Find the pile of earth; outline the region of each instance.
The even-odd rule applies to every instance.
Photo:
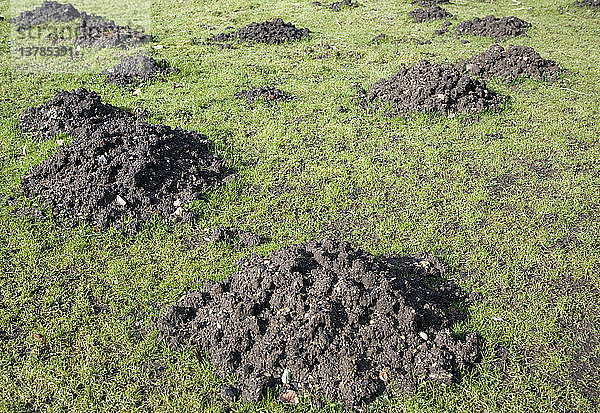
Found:
[[[408,67],[402,66],[400,70],[389,78],[378,81],[367,91],[363,89],[359,91],[359,104],[365,109],[388,109],[391,115],[410,112],[467,112],[480,111],[488,109],[498,109],[502,101],[501,97],[487,88],[486,82],[481,79],[476,79],[466,74],[458,66],[450,64],[440,65],[423,60],[414,66]]]
[[[102,124],[116,119],[126,119],[130,122],[134,122],[136,115],[112,105],[103,103],[99,95],[84,89],[77,89],[71,92],[60,91],[51,100],[40,106],[27,109],[20,115],[20,128],[25,133],[30,133],[45,139],[50,139],[61,133],[76,137],[84,137],[89,135]]]
[[[465,62],[466,69],[468,73],[486,78],[499,77],[506,81],[513,81],[520,77],[529,77],[541,80],[553,80],[563,71],[555,61],[543,59],[533,48],[525,46],[518,46],[512,45],[505,49],[500,45],[496,44],[491,46],[488,50],[479,55],[473,57]]]
[[[301,40],[310,34],[310,30],[306,28],[300,29],[289,23],[285,23],[280,17],[273,20],[260,23],[254,22],[234,32],[226,33],[222,33],[207,39],[207,43],[216,43],[232,41],[248,42],[277,44],[289,41]]]
[[[452,324],[462,317],[451,305],[464,298],[451,283],[444,283],[430,289],[424,281],[426,277],[439,276],[440,263],[432,258],[415,257],[376,260],[374,256],[363,251],[352,249],[348,243],[326,240],[284,248],[271,254],[268,259],[254,257],[242,263],[240,271],[220,282],[207,282],[203,290],[188,294],[151,324],[158,329],[159,337],[175,348],[192,347],[209,360],[221,378],[235,377],[236,382],[224,388],[222,393],[225,397],[257,401],[271,388],[281,387],[280,399],[297,404],[299,395],[318,403],[323,399],[342,400],[346,408],[367,404],[388,390],[389,382],[400,392],[412,392],[421,381],[430,380],[448,384],[459,379],[459,371],[477,362],[479,355],[477,335],[469,334],[463,339],[455,338],[451,332]]]
[[[262,243],[263,241],[262,237],[254,233],[234,228],[226,227],[216,227],[211,231],[210,235],[206,240],[210,242],[222,242],[228,244],[240,243],[246,247],[253,247]]]
[[[352,0],[340,0],[342,1],[337,1],[325,6],[325,7],[330,9],[334,11],[339,11],[347,7],[358,7],[359,5],[356,1]],[[323,5],[320,1],[316,1],[310,4],[317,6],[323,6]]]
[[[40,133],[47,136],[57,129],[75,136],[72,144],[60,146],[56,153],[36,167],[22,179],[21,190],[27,197],[35,197],[43,204],[51,207],[54,215],[61,223],[74,224],[81,220],[103,228],[113,226],[134,231],[140,222],[150,220],[155,214],[168,219],[187,219],[192,215],[183,210],[184,203],[200,199],[207,190],[222,182],[229,171],[213,151],[207,138],[199,133],[166,126],[149,124],[120,109],[107,105],[102,106],[99,96],[82,88],[71,93],[61,92],[46,104],[25,114],[23,118],[33,120],[29,124],[36,124],[35,114],[39,114]],[[78,119],[79,123],[72,123],[73,119]]]
[[[408,12],[408,16],[412,18],[414,23],[419,23],[426,22],[437,19],[445,19],[451,17],[452,15],[442,8],[436,5],[426,9],[419,8]]]
[[[81,15],[81,22],[79,28],[79,32],[75,40],[75,44],[87,47],[91,46],[100,48],[109,47],[115,47],[128,48],[140,44],[150,42],[153,36],[135,30],[127,26],[120,26],[102,16],[92,15],[82,12]]]
[[[503,39],[514,36],[525,35],[527,30],[531,25],[530,23],[513,16],[498,18],[492,15],[490,15],[483,18],[475,18],[470,21],[466,21],[461,23],[456,26],[456,33],[460,35],[467,34],[492,37],[498,39]]]
[[[154,79],[161,75],[178,70],[176,68],[172,68],[165,59],[157,60],[149,56],[140,55],[136,56],[123,56],[120,63],[102,73],[107,74],[106,82],[124,86],[136,84]]]
[[[284,101],[291,100],[292,96],[285,92],[275,88],[271,87],[260,87],[256,88],[253,88],[236,92],[235,96],[239,98],[244,98],[249,104],[254,103],[260,100],[268,102]]]
[[[578,6],[583,7],[596,8],[600,9],[600,0],[579,0],[574,3]]]
[[[30,11],[26,11],[11,19],[10,22],[17,24],[19,30],[25,29],[53,21],[58,22],[68,22],[77,19],[81,19],[77,35],[74,40],[75,44],[83,46],[106,47],[120,47],[125,48],[151,41],[153,37],[137,31],[127,26],[119,26],[112,21],[100,16],[80,12],[70,3],[62,4],[55,1],[46,1],[39,7]],[[53,40],[59,42],[67,39],[59,38],[54,34]]]
[[[55,22],[68,22],[81,17],[80,13],[71,3],[63,4],[54,1],[44,1],[41,6],[29,11],[24,11],[21,14],[10,19],[9,22],[17,25],[18,30],[25,30],[31,27],[54,21]]]
[[[441,4],[444,4],[449,3],[450,0],[411,0],[411,3],[421,7],[429,7]]]

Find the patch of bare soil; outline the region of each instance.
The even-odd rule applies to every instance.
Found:
[[[486,78],[498,77],[506,81],[513,81],[520,77],[528,77],[540,80],[552,80],[557,78],[563,71],[557,63],[551,60],[543,59],[533,48],[525,46],[517,46],[511,45],[506,49],[500,45],[494,44],[486,51],[479,55],[477,55],[466,61],[465,66],[468,73]]]
[[[463,22],[457,25],[455,30],[457,34],[462,35],[467,34],[492,37],[498,39],[504,39],[515,36],[521,36],[526,35],[527,30],[532,24],[513,16],[498,18],[492,15],[490,15],[484,18],[474,18],[473,20]]]
[[[99,96],[84,89],[79,89],[73,92],[59,92],[56,97],[41,107],[28,110],[21,119],[28,131],[36,131],[41,135],[49,137],[55,132],[63,132],[74,135],[75,139],[71,144],[60,146],[56,153],[31,170],[21,181],[22,193],[31,198],[36,198],[43,204],[52,208],[53,215],[62,223],[76,225],[80,220],[102,228],[112,226],[135,232],[140,222],[150,220],[154,215],[173,220],[190,219],[192,215],[184,209],[187,202],[201,199],[204,193],[222,182],[229,173],[223,162],[213,151],[208,139],[199,133],[166,126],[149,124],[114,106],[102,104]]]
[[[326,240],[287,247],[273,253],[266,259],[257,257],[244,261],[239,272],[220,282],[209,282],[203,290],[188,294],[153,323],[161,338],[177,348],[191,346],[208,359],[222,378],[235,377],[235,383],[224,388],[225,397],[257,401],[271,388],[278,389],[281,400],[293,404],[302,396],[316,402],[324,399],[342,400],[347,408],[367,404],[387,391],[390,383],[403,392],[413,392],[420,381],[431,380],[448,384],[459,379],[461,370],[473,365],[479,358],[478,338],[473,333],[459,339],[450,332],[453,322],[463,317],[452,306],[465,298],[451,283],[440,283],[433,289],[423,279],[438,279],[443,268],[433,257],[406,257],[399,259],[379,259],[344,242]]]
[[[359,91],[359,103],[363,108],[386,109],[393,115],[402,113],[419,112],[471,112],[489,109],[498,109],[502,101],[501,97],[487,88],[485,81],[471,77],[463,72],[459,67],[450,64],[440,65],[423,60],[416,65],[411,67],[402,66],[400,71],[385,79],[376,82],[368,91],[364,90]]]

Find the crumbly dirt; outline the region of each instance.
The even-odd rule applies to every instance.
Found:
[[[60,91],[51,100],[40,106],[27,109],[20,115],[20,122],[21,130],[25,133],[29,133],[44,139],[51,139],[62,133],[75,137],[90,135],[97,127],[111,120],[122,119],[134,120],[135,115],[112,105],[103,103],[99,95],[84,89],[77,89],[71,92]]]
[[[243,42],[277,44],[292,41],[300,40],[308,36],[310,33],[309,29],[304,28],[302,29],[296,28],[292,23],[285,23],[280,17],[273,20],[260,23],[254,22],[236,31],[228,33],[222,33],[208,39],[206,43],[211,43],[218,44],[224,42],[236,41]]]
[[[600,10],[600,0],[579,0],[575,2],[575,5],[582,7],[592,8]]]
[[[119,26],[112,21],[97,15],[92,15],[82,12],[78,35],[75,40],[76,44],[86,47],[95,47],[99,48],[110,47],[114,47],[127,48],[152,41],[152,36],[144,33],[139,32],[127,26]]]
[[[342,1],[337,1],[324,6],[334,11],[340,11],[345,8],[354,8],[359,6],[359,3],[353,0],[340,0]],[[321,5],[320,2],[319,5]]]
[[[412,18],[414,23],[419,23],[426,22],[437,19],[445,19],[451,17],[452,15],[444,9],[437,5],[426,9],[419,8],[408,12],[408,16]]]
[[[263,239],[258,235],[251,232],[227,227],[217,227],[212,230],[207,240],[210,242],[221,242],[231,244],[238,242],[247,247],[253,247],[262,243]]]
[[[25,30],[31,27],[41,25],[50,22],[68,22],[78,18],[80,18],[80,13],[71,3],[62,4],[55,1],[44,1],[41,6],[29,11],[25,11],[9,20],[9,22],[17,25],[18,30]]]
[[[440,282],[436,288],[429,288],[423,279],[439,276],[443,267],[432,257],[409,257],[379,260],[364,251],[352,249],[348,243],[326,240],[287,247],[275,252],[265,259],[256,256],[242,263],[240,271],[221,282],[208,282],[202,290],[188,294],[151,324],[158,329],[160,338],[176,348],[192,346],[202,356],[206,355],[218,375],[224,378],[232,376],[237,380],[223,389],[222,395],[233,400],[238,396],[249,401],[258,401],[269,388],[281,388],[280,398],[293,399],[295,392],[317,403],[323,399],[343,401],[346,408],[367,404],[388,390],[389,382],[400,392],[413,392],[420,381],[429,380],[449,384],[459,378],[461,370],[475,363],[479,357],[478,339],[474,333],[462,339],[454,337],[450,330],[453,322],[464,318],[452,305],[464,298],[454,285]]]
[[[69,145],[60,146],[56,153],[31,170],[21,181],[21,190],[27,197],[36,197],[43,204],[51,207],[55,218],[62,223],[74,225],[80,220],[102,228],[112,226],[134,232],[141,221],[150,220],[154,215],[176,220],[191,218],[191,214],[184,210],[185,203],[200,199],[207,190],[222,182],[229,171],[213,151],[207,138],[199,133],[161,125],[151,125],[111,105],[98,106],[99,96],[82,88],[72,92],[60,92],[47,104],[28,112],[25,117],[32,120],[36,114],[51,115],[37,123],[45,127],[45,120],[50,119],[48,129],[39,133],[49,136],[51,130],[58,130],[65,124],[65,131],[74,135],[76,139]],[[71,119],[60,118],[60,114],[67,114]],[[81,124],[68,123],[76,118]],[[80,115],[90,113],[89,119]]]
[[[527,29],[532,26],[530,23],[513,16],[498,18],[492,15],[490,15],[483,18],[474,18],[473,20],[463,22],[457,25],[455,30],[457,34],[462,35],[466,34],[492,37],[498,39],[504,39],[515,36],[527,35]]]
[[[418,6],[423,7],[429,7],[441,4],[445,4],[451,2],[448,0],[411,0],[411,3]]]
[[[373,85],[369,91],[359,90],[359,97],[358,102],[364,109],[388,109],[391,115],[412,112],[472,112],[490,109],[499,109],[502,100],[500,96],[488,89],[484,80],[474,78],[466,74],[457,66],[449,64],[441,65],[423,60],[411,67],[402,66],[400,70],[389,78],[380,80]]]
[[[494,44],[486,51],[479,55],[473,57],[465,62],[465,67],[468,73],[486,78],[498,77],[506,81],[513,81],[520,77],[528,77],[540,80],[555,80],[559,74],[563,72],[559,65],[555,61],[543,59],[533,48],[525,46],[517,46],[511,45],[506,49],[500,45]]]
[[[120,63],[102,73],[107,74],[106,83],[117,84],[123,86],[133,85],[153,80],[160,76],[177,70],[176,68],[172,68],[165,59],[157,60],[149,56],[140,55],[136,56],[123,56]]]
[[[278,89],[271,87],[259,87],[240,91],[235,94],[236,97],[245,99],[249,104],[254,103],[260,100],[267,102],[287,101],[292,99],[292,95]]]

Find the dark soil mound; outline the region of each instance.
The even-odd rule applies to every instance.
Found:
[[[174,68],[171,68],[165,60],[158,61],[151,57],[140,55],[138,56],[123,56],[120,63],[110,69],[103,72],[107,74],[106,83],[112,83],[122,85],[129,85],[136,84],[154,79],[160,75],[178,70]]]
[[[440,4],[444,4],[449,3],[449,0],[411,0],[411,3],[417,5],[421,7],[429,7],[434,6]]]
[[[20,125],[23,132],[35,134],[46,139],[51,139],[61,132],[75,137],[86,136],[92,133],[92,131],[100,125],[110,120],[127,118],[133,121],[134,115],[109,104],[102,103],[100,96],[85,89],[77,89],[72,92],[60,91],[53,98],[41,106],[27,109],[20,116]]]
[[[235,41],[265,43],[275,44],[302,39],[308,36],[310,32],[309,29],[298,29],[293,24],[285,23],[281,18],[276,19],[259,23],[254,22],[242,28],[235,32],[219,34],[208,39],[207,43],[215,43],[231,41]]]
[[[553,61],[543,59],[533,48],[524,46],[516,46],[512,45],[505,49],[500,45],[495,44],[490,47],[490,49],[470,59],[466,63],[466,69],[469,73],[487,78],[499,77],[506,81],[513,81],[520,77],[531,77],[540,80],[551,80],[557,77],[563,70]]]
[[[199,199],[206,190],[220,182],[227,171],[222,162],[212,151],[207,138],[199,133],[160,125],[152,125],[133,118],[129,113],[106,105],[108,108],[104,123],[100,121],[100,116],[92,110],[92,120],[81,119],[81,123],[92,122],[88,125],[75,126],[76,138],[69,146],[61,146],[55,154],[41,163],[22,179],[21,187],[25,196],[36,197],[44,204],[52,207],[53,213],[61,222],[75,223],[80,219],[103,228],[113,225],[134,230],[140,221],[149,219],[155,214],[172,219],[189,218],[189,214],[183,211],[182,207],[185,202]],[[54,100],[70,107],[57,112],[71,114],[85,113],[98,97],[83,89],[78,89],[69,98],[67,92],[60,92]]]
[[[30,11],[26,11],[10,19],[9,22],[17,25],[19,30],[23,30],[35,26],[50,22],[68,22],[80,17],[80,13],[71,3],[63,4],[54,1],[44,1],[41,6]]]
[[[532,24],[513,16],[500,18],[490,15],[484,18],[475,18],[471,21],[466,21],[461,23],[456,26],[456,33],[460,35],[467,34],[492,37],[498,39],[503,39],[514,36],[526,35],[526,29],[530,27]]]
[[[578,6],[583,7],[595,8],[600,9],[600,0],[579,0],[574,3]]]
[[[347,7],[352,7],[350,8],[358,7],[359,5],[356,1],[352,0],[341,0],[343,1],[338,1],[330,4],[326,7],[334,11],[339,11]]]
[[[75,40],[76,44],[87,47],[91,46],[100,48],[109,47],[118,47],[125,48],[152,41],[152,36],[137,31],[127,26],[118,26],[112,21],[96,15],[92,15],[82,12],[78,35]]]
[[[445,19],[451,17],[452,15],[442,8],[438,6],[434,6],[426,9],[416,9],[409,12],[408,16],[412,18],[414,23],[418,23],[427,22],[436,19]]]
[[[390,106],[391,114],[397,114],[407,112],[462,112],[479,111],[487,109],[497,109],[502,99],[493,92],[487,89],[485,81],[477,79],[463,73],[457,66],[449,64],[444,65],[436,64],[423,60],[416,65],[408,68],[403,65],[400,71],[387,79],[383,79],[375,83],[368,92],[362,89],[360,103],[365,109],[372,107],[378,109]]]
[[[326,240],[285,248],[275,252],[267,259],[253,258],[243,263],[241,271],[218,283],[209,283],[202,291],[190,293],[155,322],[160,336],[174,346],[195,346],[201,354],[206,354],[220,377],[234,376],[238,381],[224,393],[231,395],[241,394],[245,400],[259,400],[269,387],[284,385],[283,397],[289,397],[289,388],[316,401],[322,398],[343,400],[346,407],[368,403],[385,391],[390,381],[401,391],[412,392],[419,381],[428,379],[445,383],[456,381],[460,369],[477,361],[479,353],[476,335],[470,334],[463,341],[452,336],[450,329],[453,320],[445,314],[458,314],[450,305],[461,296],[448,282],[432,290],[422,281],[422,276],[434,274],[440,266],[436,260],[419,258],[379,261],[364,251],[355,251],[346,243]]]
[[[223,242],[228,244],[232,244],[238,241],[243,245],[247,247],[253,247],[262,243],[263,239],[258,235],[251,232],[241,230],[233,228],[223,227],[217,227],[212,230],[209,237],[206,240],[210,242]]]
[[[285,101],[293,99],[291,95],[278,89],[271,87],[257,87],[259,88],[254,88],[237,92],[235,96],[239,98],[245,98],[249,104],[261,100],[268,102]]]

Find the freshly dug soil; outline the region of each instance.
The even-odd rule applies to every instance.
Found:
[[[466,69],[469,73],[486,78],[499,77],[506,81],[513,81],[520,77],[529,77],[541,80],[551,80],[556,78],[562,71],[559,65],[554,61],[543,59],[533,48],[524,46],[516,46],[512,45],[505,49],[500,45],[496,44],[491,46],[488,50],[479,55],[475,56],[468,60],[465,64]]]
[[[181,208],[187,202],[200,199],[204,192],[221,182],[229,170],[212,150],[206,137],[196,132],[145,123],[126,112],[107,105],[103,107],[97,105],[98,96],[84,89],[78,89],[69,96],[69,92],[60,92],[51,102],[66,105],[53,113],[79,114],[91,111],[91,118],[81,118],[80,122],[90,124],[66,127],[75,131],[76,139],[69,145],[60,147],[55,154],[41,163],[22,179],[21,188],[27,197],[37,197],[42,203],[51,207],[54,215],[61,222],[75,225],[79,219],[106,229],[109,225],[134,231],[142,220],[149,220],[154,214],[170,219],[185,219],[191,216]],[[45,111],[49,107],[47,103],[44,108],[31,111],[28,116]],[[52,129],[61,122],[66,125],[65,119],[59,119],[54,123],[50,122]],[[94,108],[106,113],[104,119]]]
[[[488,89],[485,81],[466,75],[459,67],[449,64],[441,65],[422,60],[416,65],[409,68],[402,66],[401,70],[387,79],[383,79],[375,83],[368,92],[364,90],[359,91],[360,96],[359,103],[365,109],[371,108],[380,109],[388,106],[391,114],[397,114],[409,112],[466,112],[479,111],[487,109],[498,109],[502,98]]]
[[[225,33],[219,34],[208,39],[207,43],[217,43],[221,42],[234,41],[277,44],[289,41],[301,40],[310,34],[310,30],[305,28],[301,29],[296,28],[293,24],[285,23],[281,18],[276,19],[259,23],[254,22],[242,28],[235,32]]]
[[[235,96],[239,98],[245,98],[249,104],[254,103],[260,100],[263,100],[267,102],[285,101],[293,99],[291,95],[278,89],[271,87],[257,87],[259,88],[254,88],[237,92]]]
[[[388,383],[393,382],[397,390],[412,393],[419,381],[432,380],[448,384],[459,378],[459,370],[475,363],[479,356],[477,335],[470,334],[464,339],[455,338],[449,330],[455,319],[445,314],[458,314],[450,304],[461,299],[457,290],[447,283],[432,289],[425,284],[422,277],[439,275],[440,264],[435,259],[408,257],[396,260],[378,260],[362,250],[353,250],[348,243],[326,240],[284,248],[271,254],[268,259],[252,258],[242,263],[240,271],[221,282],[208,282],[204,289],[187,295],[154,322],[160,337],[174,347],[193,346],[212,363],[218,375],[224,378],[233,375],[237,381],[224,389],[223,394],[233,399],[239,394],[244,400],[258,401],[269,388],[284,386],[280,398],[289,398],[290,390],[318,402],[323,399],[342,400],[347,408],[368,403],[387,390]]]
[[[228,244],[232,244],[238,241],[246,247],[253,247],[262,243],[263,239],[258,235],[251,232],[241,230],[233,228],[223,227],[216,227],[211,232],[207,240],[210,242],[223,242]]]
[[[111,105],[102,102],[100,96],[85,89],[78,89],[71,92],[63,91],[58,92],[51,100],[40,106],[27,109],[20,115],[20,122],[21,130],[25,133],[31,133],[45,139],[51,139],[60,133],[64,133],[76,137],[88,136],[99,126],[114,119],[127,119],[133,123],[135,115]]]
[[[449,3],[449,0],[411,0],[411,3],[421,7],[429,7],[434,6],[440,4],[444,4]]]
[[[456,33],[460,35],[467,34],[492,37],[498,39],[503,39],[514,36],[525,35],[528,28],[531,27],[531,24],[514,16],[500,18],[490,15],[484,18],[475,18],[470,21],[466,21],[461,23],[456,26]]]
[[[80,13],[71,3],[62,4],[55,1],[44,1],[41,6],[29,11],[22,12],[21,14],[10,19],[9,22],[17,25],[18,30],[24,30],[29,28],[35,26],[50,22],[68,22],[78,18],[80,18]]]
[[[582,7],[595,8],[600,9],[600,0],[579,0],[574,3],[578,6]]]
[[[327,7],[334,11],[339,11],[347,7],[352,7],[350,8],[358,7],[359,5],[356,1],[352,0],[343,0],[341,1],[337,1],[330,4]]]
[[[427,22],[436,19],[445,19],[451,17],[452,15],[438,5],[425,9],[416,9],[408,12],[408,16],[412,18],[414,23],[418,23]]]
[[[171,68],[166,60],[156,60],[152,57],[141,55],[136,56],[123,56],[120,63],[102,73],[107,74],[106,83],[112,83],[124,86],[136,84],[154,79],[161,75],[178,70],[175,68]]]
[[[139,32],[127,26],[118,26],[113,21],[108,20],[101,16],[93,15],[81,12],[81,22],[79,28],[79,33],[75,40],[76,44],[87,47],[91,46],[100,48],[109,47],[115,47],[128,48],[140,44],[150,42],[153,36]]]

